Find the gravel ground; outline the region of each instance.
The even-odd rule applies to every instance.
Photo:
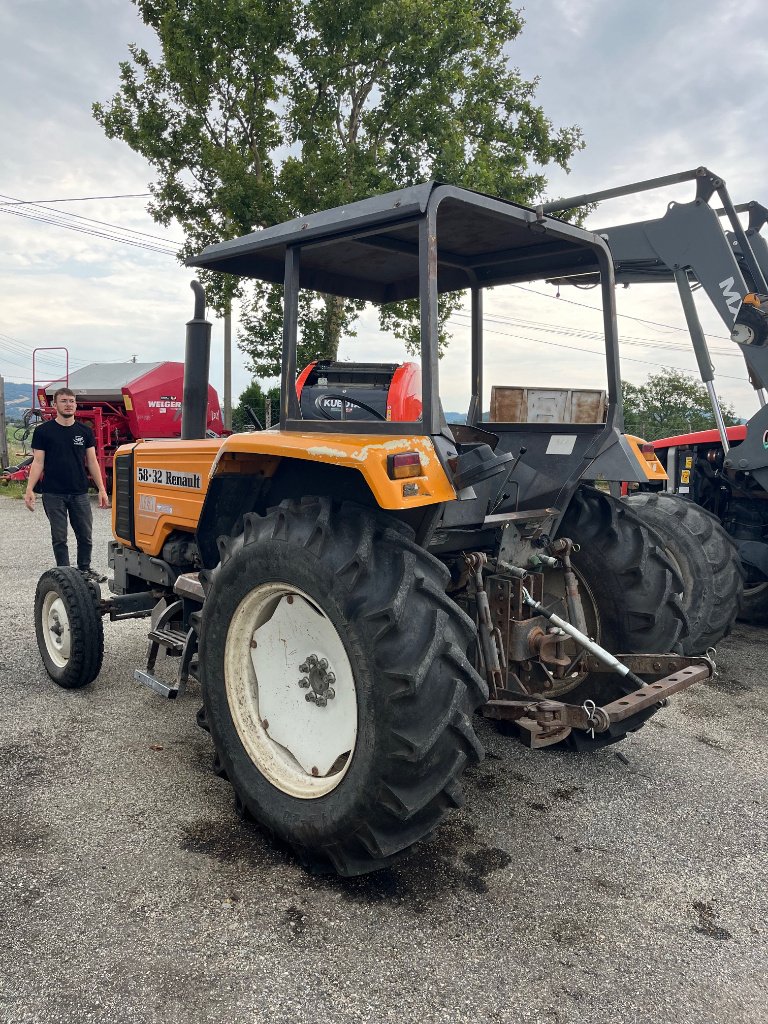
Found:
[[[230,787],[212,773],[210,740],[194,723],[200,695],[194,687],[179,702],[167,702],[133,682],[133,670],[145,658],[145,622],[106,623],[106,652],[101,676],[85,691],[59,691],[43,672],[34,637],[32,606],[36,578],[51,564],[47,524],[41,509],[32,517],[20,501],[0,497],[0,605],[5,637],[0,661],[0,876],[0,1020],[5,1024],[99,1022],[328,1022],[627,1022],[691,1024],[768,1021],[768,955],[766,949],[766,747],[768,632],[741,626],[718,650],[719,677],[680,696],[628,742],[593,755],[533,752],[480,723],[488,758],[466,777],[466,805],[435,838],[387,872],[352,881],[313,877],[234,814]],[[109,515],[95,509],[97,563],[104,568]]]

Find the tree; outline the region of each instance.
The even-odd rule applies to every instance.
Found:
[[[163,56],[154,62],[145,50],[130,46],[131,60],[120,64],[120,89],[107,105],[94,104],[94,115],[110,138],[121,138],[146,158],[156,172],[149,211],[162,224],[177,219],[187,234],[181,258],[211,242],[432,178],[530,204],[547,184],[541,169],[552,162],[564,168],[582,142],[578,127],[555,129],[534,100],[536,80],[526,81],[509,63],[506,50],[522,31],[523,18],[503,0],[282,0],[133,0],[146,24],[156,32]],[[205,274],[213,308],[221,309],[238,292],[246,299],[245,332],[239,340],[256,373],[266,376],[279,372],[279,287],[261,285],[242,291],[242,284]],[[342,332],[351,333],[359,306],[325,294],[304,302],[301,328],[313,355],[335,357]],[[382,322],[412,346],[417,335],[412,303],[384,309]],[[441,303],[442,326],[453,307],[449,298]]]
[[[638,435],[648,440],[652,440],[716,427],[715,421],[706,387],[682,371],[667,368],[656,374],[651,374],[643,385],[635,385],[622,380],[625,429],[627,433]],[[733,408],[720,402],[720,407],[726,427],[738,423]]]
[[[266,403],[270,401],[271,409],[271,421],[276,422],[279,417],[280,387],[271,388],[265,392],[258,381],[254,380],[241,394],[237,406],[233,409],[232,418],[232,429],[237,432],[245,430],[255,425],[248,411],[250,408],[263,427],[267,427]]]

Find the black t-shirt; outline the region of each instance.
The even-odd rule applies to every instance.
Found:
[[[41,485],[42,493],[59,494],[85,494],[88,490],[88,478],[85,466],[85,457],[88,448],[95,447],[95,437],[90,427],[75,420],[73,426],[62,426],[53,419],[40,425],[34,430],[31,448],[45,452],[44,475]]]

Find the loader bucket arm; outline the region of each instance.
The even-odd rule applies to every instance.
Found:
[[[691,285],[701,285],[735,342],[739,343],[752,385],[758,392],[762,406],[766,405],[764,390],[768,385],[768,345],[764,341],[768,324],[767,300],[758,314],[743,303],[750,293],[768,294],[768,247],[759,229],[768,221],[768,211],[757,202],[734,208],[723,179],[702,168],[563,200],[544,206],[546,214],[688,181],[696,181],[696,199],[687,203],[671,202],[661,218],[608,227],[597,232],[610,246],[617,284],[674,282],[678,288],[702,381],[707,387],[725,451],[729,447],[713,384],[714,372],[705,337],[691,294]],[[740,326],[745,313],[765,321],[759,331],[745,332]],[[748,210],[751,216],[746,232],[737,215]],[[733,230],[725,233],[718,218],[726,216]],[[724,205],[717,211],[709,202],[715,194]],[[574,283],[574,279],[561,279],[556,283]]]

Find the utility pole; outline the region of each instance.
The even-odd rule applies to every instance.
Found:
[[[4,379],[0,374],[0,468],[5,469],[9,464],[7,440],[7,431],[5,411],[4,384]]]
[[[232,426],[231,378],[231,299],[226,305],[224,320],[224,393],[223,398],[224,402],[223,415],[224,427],[231,430]]]

